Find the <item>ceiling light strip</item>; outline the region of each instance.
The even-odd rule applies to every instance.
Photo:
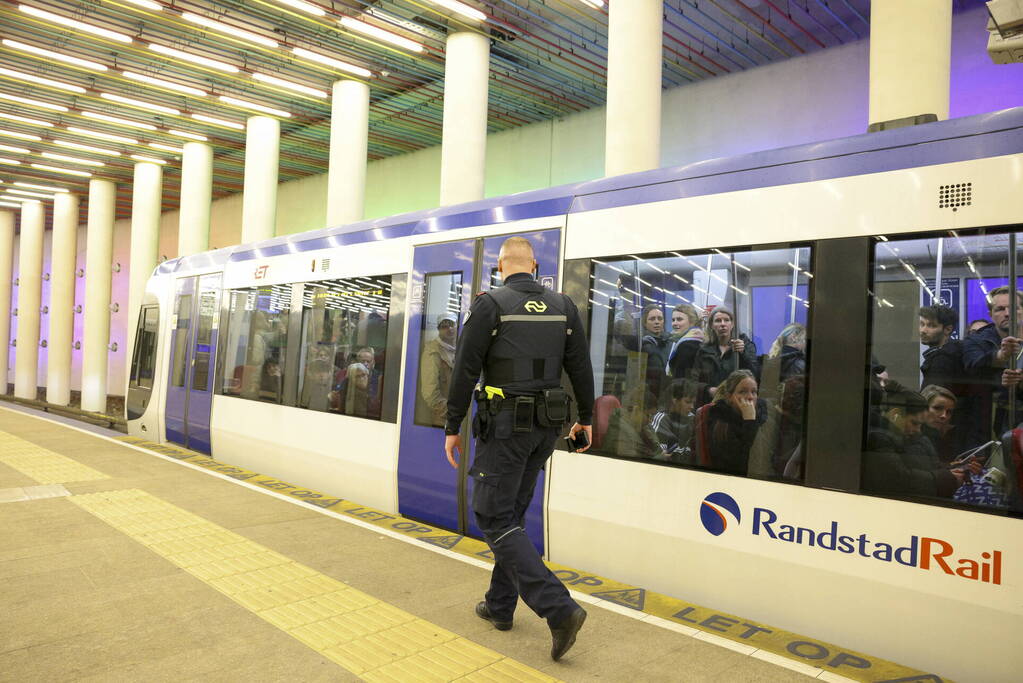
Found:
[[[17,181],[12,184],[15,186],[20,187],[24,187],[61,193],[68,193],[69,189],[37,184]]]
[[[0,112],[0,118],[25,124],[43,127],[52,127],[55,125],[50,122],[12,114],[9,114],[5,112]]]
[[[171,56],[200,65],[206,66],[230,73],[237,73],[241,70],[233,65],[192,53],[168,47],[158,44],[148,44],[150,50],[169,56]]]
[[[90,152],[98,154],[117,157],[121,156],[121,152],[91,146],[69,141],[55,139],[51,141],[56,145]]]
[[[306,12],[321,17],[326,16],[327,12],[323,9],[317,6],[301,0],[278,0],[283,4]]]
[[[32,163],[31,166],[38,169],[82,177],[91,177],[93,173],[83,171],[67,169],[36,163]]]
[[[24,148],[0,144],[0,151],[3,151],[21,154],[30,154],[31,150]]]
[[[35,83],[81,94],[85,94],[87,90],[83,87],[29,74],[1,67],[0,68],[0,75],[5,75],[14,79]]]
[[[224,103],[273,115],[285,118],[291,117],[291,113],[277,109],[264,105],[250,102],[227,96],[221,95],[218,99]]]
[[[142,101],[110,93],[100,93],[101,98],[153,112],[164,113],[169,115],[180,116],[182,112],[173,108]]]
[[[245,130],[245,125],[240,123],[209,116],[202,114],[192,113],[191,117],[196,120],[211,124],[238,130]]]
[[[37,47],[32,45],[9,39],[2,39],[2,44],[11,48],[43,57],[94,70],[102,71],[106,71],[107,67],[100,63],[75,57],[54,51]]]
[[[62,112],[68,112],[69,108],[63,106],[23,97],[2,92],[0,92],[0,99],[2,99],[27,105]]]
[[[158,158],[145,156],[143,155],[133,154],[129,157],[138,161],[158,164],[165,165],[168,161]]]
[[[54,194],[46,194],[34,191],[25,190],[21,189],[9,188],[6,191],[13,194],[19,195],[23,195],[28,197],[32,197],[52,199]]]
[[[252,74],[252,78],[261,82],[277,86],[319,98],[326,98],[330,95],[325,91],[282,79],[277,77],[256,72]]]
[[[40,155],[45,158],[58,161],[62,161],[70,163],[99,167],[106,166],[103,162],[96,161],[60,154],[48,152],[44,152]]]
[[[371,78],[373,74],[370,70],[327,56],[299,47],[293,47],[292,52],[297,56],[356,75],[366,78]]]
[[[122,71],[122,74],[129,79],[192,95],[199,97],[208,97],[208,92],[191,86],[182,85],[174,82],[129,71]]]
[[[0,136],[12,137],[20,139],[36,141],[40,141],[43,139],[39,136],[3,129],[0,129]]]
[[[84,117],[126,127],[155,131],[158,129],[157,126],[151,124],[138,122],[95,112],[87,111],[81,111]]]
[[[196,14],[189,12],[184,12],[181,16],[186,20],[224,34],[233,36],[271,48],[278,48],[278,42],[260,35]]]
[[[73,126],[67,126],[67,130],[71,132],[92,137],[128,144],[139,145],[138,140],[122,136],[85,129]]]
[[[424,46],[416,42],[354,18],[346,16],[341,19],[339,23],[343,26],[352,30],[404,48],[417,53],[425,51]]]
[[[133,41],[130,36],[56,14],[27,5],[19,5],[19,10],[27,14],[74,29],[120,42],[129,44]]]
[[[486,14],[481,11],[456,0],[427,0],[432,4],[440,6],[461,15],[474,20],[482,22],[486,22],[488,18]]]
[[[3,157],[0,157],[0,164],[13,165],[21,165],[20,161]]]
[[[177,154],[183,154],[183,149],[160,143],[149,143],[150,147]]]
[[[209,140],[206,136],[190,132],[173,129],[168,129],[167,132],[172,135],[191,139],[203,142],[207,142]]]

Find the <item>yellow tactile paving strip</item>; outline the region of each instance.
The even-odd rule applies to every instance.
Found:
[[[329,659],[368,681],[553,681],[557,680],[392,606],[143,491],[132,489],[72,496],[69,500],[136,540]]]
[[[0,432],[0,462],[16,470],[42,484],[56,484],[107,479],[108,475],[26,440],[5,432]]]

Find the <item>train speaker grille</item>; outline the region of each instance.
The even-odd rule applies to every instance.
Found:
[[[972,202],[972,183],[958,183],[939,186],[939,208],[950,208],[954,211],[963,206],[970,206]]]

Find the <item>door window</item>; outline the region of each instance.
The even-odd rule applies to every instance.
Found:
[[[211,348],[214,325],[219,313],[220,291],[220,274],[200,278],[199,285],[199,306],[196,333],[194,367],[192,389],[200,391],[208,391],[210,382]]]
[[[184,387],[187,371],[187,353],[192,303],[192,294],[178,296],[177,303],[176,318],[177,322],[174,335],[172,385],[176,387]]]
[[[452,371],[462,304],[463,284],[461,272],[427,274],[424,280],[424,301],[420,342],[419,375],[417,385],[415,419],[416,425],[443,428],[446,420],[446,406]]]
[[[140,311],[131,371],[130,382],[132,387],[149,389],[153,389],[155,367],[159,311],[157,306],[144,306]]]

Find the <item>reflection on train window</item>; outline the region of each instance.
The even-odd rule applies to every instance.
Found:
[[[140,311],[135,343],[130,379],[130,386],[138,388],[152,389],[154,384],[159,310],[157,305],[143,306]]]
[[[200,276],[198,287],[199,291],[198,298],[199,308],[197,321],[193,365],[194,369],[191,386],[192,390],[209,391],[212,337],[215,323],[219,315],[219,311],[221,284],[221,273]]]
[[[862,466],[862,489],[889,495],[940,499],[1004,509],[1012,503],[1020,441],[1012,439],[1009,431],[1023,421],[1023,403],[1019,402],[1020,392],[1009,387],[1018,384],[1017,338],[1023,337],[1023,294],[1017,302],[1017,330],[1012,330],[1009,278],[1010,234],[986,232],[967,234],[951,232],[932,237],[896,240],[880,237],[874,246],[870,383]],[[1023,288],[1023,279],[1017,279],[1017,291]]]
[[[223,394],[245,398],[280,403],[283,398],[283,379],[286,357],[288,316],[291,304],[292,285],[274,285],[231,290],[225,349],[225,371],[222,388]]]
[[[388,315],[391,293],[390,276],[378,276],[302,284],[303,304],[298,407],[380,420],[383,379],[386,368],[385,361]]]
[[[186,376],[187,347],[189,334],[192,303],[192,295],[177,295],[176,322],[173,333],[172,358],[172,387],[184,387]]]
[[[802,481],[805,400],[808,369],[806,350],[811,277],[811,248],[801,246],[769,249],[685,254],[677,252],[592,260],[590,291],[590,341],[597,393],[594,421],[594,448],[598,454],[656,460],[752,477]]]
[[[424,281],[423,326],[420,337],[420,357],[414,422],[418,425],[443,428],[446,421],[446,405],[452,370],[462,304],[462,277],[460,272],[427,274]]]

